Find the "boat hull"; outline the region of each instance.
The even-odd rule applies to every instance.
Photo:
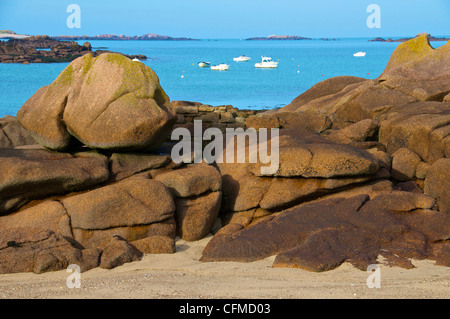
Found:
[[[277,68],[278,63],[276,62],[274,63],[257,63],[255,64],[255,68]]]
[[[211,70],[222,71],[227,71],[229,69],[229,65],[217,65],[215,66],[211,66]]]

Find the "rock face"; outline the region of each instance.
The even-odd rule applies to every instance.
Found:
[[[129,262],[141,260],[143,253],[130,244],[125,240],[118,236],[114,236],[110,242],[105,247],[101,257],[100,266],[101,268],[110,269],[117,267]]]
[[[97,247],[102,245],[114,235],[118,235],[129,241],[137,240],[152,235],[159,235],[174,236],[175,231],[173,218],[174,218],[175,205],[169,192],[163,184],[157,181],[140,177],[135,177],[85,193],[64,198],[61,202],[70,218],[74,239],[86,247]]]
[[[103,54],[95,58],[88,54],[71,63],[57,78],[53,83],[37,91],[22,107],[17,114],[20,122],[42,146],[55,150],[67,150],[73,138],[92,148],[114,150],[139,150],[156,148],[165,140],[176,119],[175,114],[167,96],[161,87],[157,76],[150,68],[141,63],[132,61],[124,56],[116,54]]]
[[[450,156],[450,103],[446,102],[418,102],[394,107],[392,108],[384,121],[380,125],[379,140],[386,146],[388,153],[392,154],[400,148],[408,148],[416,153],[426,162],[432,163],[441,158]]]
[[[80,153],[74,155],[66,153],[55,153],[45,150],[35,150],[1,149],[0,166],[3,172],[0,178],[0,215],[19,207],[30,200],[52,195],[61,194],[74,191],[81,191],[102,183],[108,179],[109,175],[107,160],[104,156],[87,152],[87,154]]]
[[[0,119],[0,148],[10,148],[19,147],[19,146],[36,144],[36,142],[30,135],[22,125],[18,122],[17,118],[11,116],[7,116]]]
[[[0,230],[0,274],[8,273],[27,272],[41,273],[49,271],[55,271],[65,269],[71,264],[76,264],[81,267],[81,271],[85,271],[98,266],[100,255],[100,251],[95,249],[87,250],[88,249],[81,250],[75,247],[60,235],[45,229],[37,228],[11,228],[4,230]]]
[[[369,199],[367,195],[359,195],[346,199],[340,198],[325,200],[310,204],[300,205],[246,228],[236,224],[229,224],[210,241],[203,252],[202,261],[253,261],[276,255],[274,267],[295,267],[315,271],[323,271],[335,268],[345,261],[349,261],[359,268],[364,269],[371,263],[376,263],[377,256],[381,254],[392,264],[408,268],[413,266],[406,258],[422,259],[433,255],[428,245],[433,246],[438,238],[442,239],[449,235],[450,220],[448,215],[428,210],[411,212],[407,214],[397,212],[383,206],[384,198]],[[429,229],[431,223],[440,220],[440,227]],[[418,209],[421,205],[411,205],[412,210]],[[430,203],[424,207],[429,208]]]
[[[95,56],[111,51],[101,50],[93,51],[89,42],[85,42],[83,45],[79,45],[76,41],[58,41],[57,39],[46,36],[32,36],[21,39],[15,38],[5,42],[4,41],[0,42],[0,63],[41,63],[64,62],[70,62],[75,59],[86,54],[91,54]],[[124,55],[131,59],[136,58],[143,60],[147,59],[147,57],[143,55]],[[41,50],[43,49],[51,49],[49,50]]]
[[[421,101],[442,101],[445,96],[450,93],[450,69],[449,65],[450,61],[450,47],[448,44],[435,49],[431,47],[427,34],[424,34],[418,37],[399,45],[392,55],[386,68],[383,73],[378,79],[382,85],[402,92],[412,96]]]
[[[428,170],[426,176],[424,189],[425,193],[437,199],[437,203],[440,211],[445,213],[450,214],[450,195],[449,191],[450,187],[450,159],[448,158],[437,160]]]
[[[209,234],[214,223],[219,213],[221,204],[222,192],[222,178],[220,172],[214,167],[207,164],[193,164],[188,167],[156,175],[155,179],[163,183],[171,192],[175,197],[177,228],[177,234],[183,239],[189,241],[199,240]]]

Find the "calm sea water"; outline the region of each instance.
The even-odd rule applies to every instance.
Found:
[[[388,43],[370,42],[366,39],[341,39],[337,41],[312,40],[308,41],[255,41],[233,40],[169,41],[114,41],[102,40],[90,41],[94,49],[103,48],[128,54],[143,54],[151,58],[144,63],[152,68],[158,75],[163,88],[172,100],[185,100],[201,102],[205,104],[218,105],[230,104],[239,108],[275,108],[288,104],[296,97],[318,82],[334,76],[349,75],[372,79],[377,77],[381,74],[398,43]],[[39,88],[52,82],[69,63],[56,63],[52,64],[0,64],[0,117],[7,115],[15,115],[25,101],[33,95]],[[277,69],[254,69],[254,63],[260,62],[262,54],[280,62]],[[207,61],[213,64],[226,63],[231,65],[228,71],[213,71],[208,68],[199,68],[197,62]],[[234,62],[233,57],[244,55],[252,57],[250,62]],[[365,57],[357,58],[352,55],[359,51],[367,52]],[[435,48],[446,42],[432,42]]]

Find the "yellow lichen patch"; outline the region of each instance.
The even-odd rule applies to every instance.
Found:
[[[72,64],[69,64],[61,73],[55,80],[55,81],[52,83],[56,85],[67,86],[71,84],[74,78],[74,70]]]
[[[423,34],[415,38],[400,44],[395,50],[392,55],[384,72],[385,72],[401,65],[407,64],[422,58],[422,57],[426,56],[435,51],[430,44],[427,34]]]

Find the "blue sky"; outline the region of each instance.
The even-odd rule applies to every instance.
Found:
[[[243,38],[255,36],[282,35],[286,34],[313,37],[341,37],[413,36],[422,32],[427,32],[433,35],[450,35],[450,0],[317,0],[313,1],[295,0],[134,0],[127,1],[118,0],[0,0],[0,29],[10,29],[18,33],[58,35],[94,35],[107,33],[133,35],[141,35],[147,33],[154,33],[179,37],[206,38]],[[81,29],[69,29],[66,24],[66,20],[70,13],[66,12],[67,5],[74,3],[81,7]],[[368,15],[366,9],[369,4],[378,4],[381,9],[381,29],[371,29],[367,27],[366,22]]]

